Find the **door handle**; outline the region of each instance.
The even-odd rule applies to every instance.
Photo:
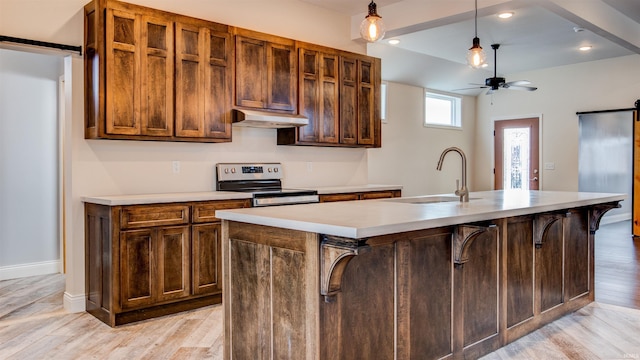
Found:
[[[533,177],[535,178],[530,179],[530,181],[538,181],[538,177]]]

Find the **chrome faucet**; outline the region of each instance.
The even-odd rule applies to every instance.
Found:
[[[459,187],[459,181],[461,180],[456,180],[456,188],[455,195],[460,197],[460,202],[469,202],[469,192],[467,186],[467,177],[466,172],[467,168],[466,161],[466,156],[460,148],[456,147],[449,147],[444,150],[440,156],[437,166],[437,170],[441,172],[443,162],[446,154],[452,151],[457,152],[461,156],[462,160],[462,187]]]

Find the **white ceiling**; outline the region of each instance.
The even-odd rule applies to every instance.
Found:
[[[458,69],[447,62],[466,67],[465,56],[474,36],[474,0],[377,0],[378,10],[388,27],[386,38],[370,46],[375,56],[383,57],[383,79],[391,74],[402,73],[402,69],[388,69],[401,54],[420,54],[429,58],[430,66],[443,66],[450,76],[446,80],[434,75],[429,83],[420,85],[446,91],[469,87],[468,83],[484,82],[484,78],[493,76],[494,56],[491,44],[496,43],[501,45],[497,55],[497,72],[499,76],[533,70],[598,60],[640,53],[640,0],[479,0],[477,27],[481,45],[486,51],[489,68],[484,70]],[[355,39],[353,28],[366,14],[368,0],[302,0],[352,16],[352,35]],[[426,21],[420,22],[412,9],[419,13],[420,6],[427,6],[432,14],[446,14],[441,17],[426,17]],[[495,16],[499,10],[514,11],[514,16],[506,21]],[[580,52],[577,47],[588,44],[594,48],[588,52]],[[391,38],[400,40],[400,44],[393,46],[386,43]],[[476,95],[482,91],[460,91],[464,94]],[[584,30],[576,33],[575,26]],[[412,76],[405,72],[404,77]]]

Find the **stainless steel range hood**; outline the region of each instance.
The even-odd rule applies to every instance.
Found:
[[[301,115],[275,113],[263,111],[239,109],[234,109],[234,120],[233,125],[236,126],[255,127],[264,128],[285,128],[298,127],[308,125],[308,118]]]

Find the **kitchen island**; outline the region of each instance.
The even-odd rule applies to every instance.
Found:
[[[594,295],[594,235],[605,212],[618,206],[625,196],[620,194],[532,191],[489,191],[471,193],[469,203],[459,203],[457,197],[443,195],[216,211],[216,217],[223,219],[223,277],[225,320],[225,359],[406,359],[477,358],[593,301]]]

